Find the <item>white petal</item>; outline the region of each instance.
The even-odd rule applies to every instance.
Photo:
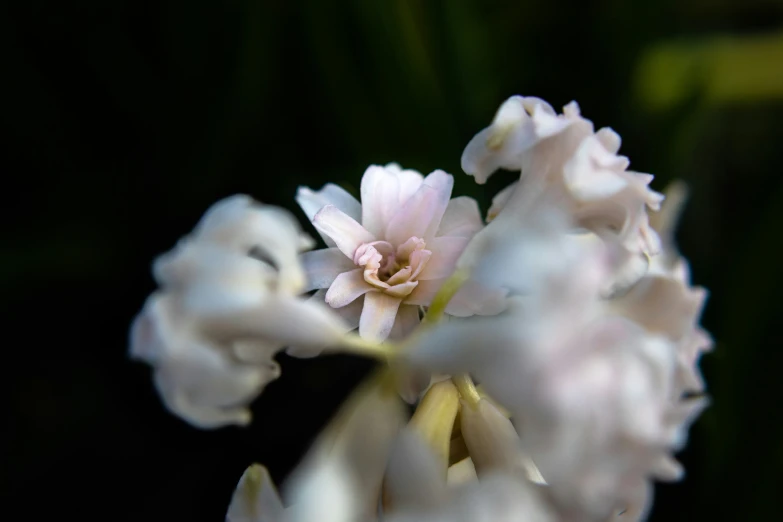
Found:
[[[514,96],[504,102],[498,110],[491,125],[476,134],[466,147],[462,155],[461,162],[462,169],[468,174],[474,176],[477,183],[484,184],[489,176],[497,169],[520,170],[522,162],[521,155],[540,138],[536,134],[536,128],[531,119],[529,112],[536,114],[539,104],[534,99]],[[542,109],[544,114],[550,114],[546,109]]]
[[[627,159],[613,154],[606,150],[596,136],[589,136],[582,141],[572,158],[566,163],[563,170],[566,182],[572,195],[579,200],[593,200],[606,198],[616,194],[629,184],[623,174],[628,165]]]
[[[279,372],[264,366],[241,365],[231,361],[220,347],[214,347],[195,340],[182,340],[183,344],[167,355],[155,368],[154,380],[165,405],[174,413],[197,427],[213,428],[231,424],[247,425],[251,419],[247,406]]]
[[[297,259],[298,253],[312,242],[302,240],[305,236],[294,216],[282,208],[257,204],[249,197],[240,195],[227,198],[216,203],[206,212],[194,230],[192,240],[203,241],[228,247],[236,253],[244,255],[249,251],[254,250],[264,257],[270,259],[279,272],[279,286],[292,292],[299,292],[306,280]]]
[[[365,295],[364,305],[360,319],[359,332],[362,337],[369,340],[382,341],[388,337],[393,327],[397,312],[402,300],[397,297],[390,296],[380,292],[372,292]]]
[[[368,292],[375,290],[374,287],[365,281],[362,268],[339,274],[332,283],[327,292],[325,298],[326,303],[333,308],[339,308],[347,305]]]
[[[504,311],[507,307],[508,298],[507,300],[508,291],[505,289],[488,288],[473,281],[467,281],[453,297],[449,302],[445,310],[447,314],[458,317],[468,317],[474,315],[496,315]]]
[[[304,300],[289,296],[278,296],[266,300],[261,306],[222,316],[203,317],[200,321],[200,328],[218,338],[253,339],[257,338],[278,341],[279,346],[292,345],[317,349],[338,344],[344,334],[349,328],[333,310],[325,304]]]
[[[358,328],[364,300],[362,297],[347,305],[339,308],[329,308],[330,312],[337,316],[342,320],[343,332],[349,332]],[[324,349],[330,348],[324,344],[324,346],[291,346],[286,349],[286,353],[290,356],[300,358],[311,358],[320,355]],[[307,300],[321,307],[326,306],[325,301],[326,289],[320,289]]]
[[[304,290],[305,292],[317,289],[328,288],[340,273],[347,272],[356,268],[353,262],[349,259],[337,248],[324,249],[306,252],[302,253],[300,257],[302,264],[307,275],[308,283]]]
[[[375,240],[372,234],[365,229],[356,221],[332,205],[328,205],[323,208],[314,216],[313,221],[314,226],[320,231],[335,241],[336,246],[348,257],[352,260],[356,248],[362,244],[371,242]]]
[[[475,199],[465,196],[460,196],[450,200],[448,204],[436,236],[450,236],[471,237],[477,232],[483,228],[483,223],[479,209],[478,204]]]
[[[358,221],[361,219],[361,204],[353,196],[340,186],[331,183],[327,183],[318,191],[314,191],[307,187],[298,187],[296,199],[310,221],[314,218],[315,214],[326,205],[333,205],[350,217]]]
[[[596,136],[601,143],[609,153],[615,154],[619,151],[622,140],[618,133],[608,127],[603,127],[596,132]]]
[[[422,439],[421,435],[409,427],[403,430],[395,443],[390,456],[385,478],[383,495],[384,507],[384,512],[392,512],[397,508],[410,509],[433,508],[443,501],[446,495],[446,486],[441,467],[430,449]]]
[[[453,272],[460,255],[468,244],[469,237],[438,237],[427,242],[427,248],[433,252],[423,271],[419,274],[418,279],[423,280],[439,279],[450,276]]]
[[[487,221],[489,222],[495,219],[511,198],[514,191],[520,182],[516,181],[510,184],[495,195],[492,200],[491,206],[487,213]]]
[[[429,306],[437,292],[445,281],[445,277],[444,279],[422,280],[418,281],[418,285],[416,287],[404,300],[405,304],[416,305]]]
[[[234,492],[226,516],[226,522],[279,522],[283,519],[284,507],[277,491],[266,468],[258,464],[253,464],[244,472]]]

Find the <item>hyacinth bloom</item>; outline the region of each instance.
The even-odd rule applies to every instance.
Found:
[[[560,504],[598,519],[620,509],[631,508],[641,517],[650,503],[649,479],[674,480],[681,478],[682,468],[669,454],[684,445],[686,428],[706,404],[703,399],[682,400],[683,392],[701,391],[694,353],[703,338],[697,324],[704,299],[704,290],[685,287],[681,282],[654,274],[642,278],[626,294],[607,300],[600,292],[613,269],[604,243],[582,240],[571,232],[567,217],[538,208],[534,219],[518,230],[516,250],[506,245],[496,253],[485,251],[484,264],[474,268],[476,275],[513,288],[513,306],[500,316],[447,325],[424,334],[408,355],[414,365],[453,375],[468,372],[477,377],[488,392],[510,410],[520,429],[521,444],[537,466]]]
[[[285,346],[294,343],[309,354],[316,354],[323,346],[338,342],[346,326],[324,306],[297,299],[306,279],[297,255],[314,242],[300,230],[292,215],[280,208],[258,205],[248,196],[238,195],[217,202],[207,211],[192,233],[155,261],[153,272],[161,288],[150,296],[131,326],[130,355],[155,367],[154,380],[164,402],[171,411],[196,426],[213,428],[229,424],[249,424],[251,417],[247,405],[262,391],[266,384],[279,376],[281,370],[272,357]]]
[[[660,250],[659,238],[649,225],[647,210],[658,210],[664,196],[648,188],[653,175],[628,170],[629,158],[617,154],[621,144],[620,136],[607,126],[595,131],[592,122],[581,116],[579,107],[574,101],[564,107],[562,114],[557,114],[550,104],[536,97],[513,96],[504,102],[498,110],[490,126],[479,132],[466,147],[462,156],[462,168],[482,184],[497,168],[520,171],[528,188],[523,190],[520,182],[513,183],[495,197],[488,214],[490,220],[498,216],[505,206],[515,207],[523,204],[526,197],[524,193],[532,185],[543,187],[565,207],[577,226],[590,231],[612,246],[614,251],[614,280],[608,284],[609,292],[629,287],[645,273],[648,258]]]
[[[690,269],[674,243],[674,228],[685,190],[676,183],[664,196],[649,188],[653,176],[628,170],[629,160],[619,155],[620,137],[608,127],[596,131],[573,101],[559,113],[539,98],[513,96],[500,107],[491,125],[474,136],[462,155],[463,169],[481,184],[498,168],[522,171],[519,180],[496,195],[484,225],[475,201],[466,197],[451,198],[453,178],[439,169],[426,176],[393,164],[369,167],[361,180],[361,202],[333,183],[315,191],[301,187],[296,199],[328,247],[310,252],[313,244],[289,213],[236,195],[211,207],[193,231],[155,261],[152,271],[160,287],[148,299],[131,327],[131,355],[150,364],[163,402],[172,412],[198,427],[209,428],[250,422],[249,403],[281,372],[274,358],[282,348],[298,357],[318,356],[325,347],[377,358],[384,363],[375,378],[358,388],[278,494],[263,466],[250,467],[239,483],[226,518],[232,522],[388,521],[411,522],[456,520],[641,521],[650,509],[653,480],[678,481],[684,471],[672,455],[686,443],[688,427],[707,404],[697,362],[713,341],[698,323],[708,292],[691,284]],[[400,397],[417,406],[406,426]],[[426,312],[426,325],[411,335]]]
[[[317,193],[303,187],[296,198],[331,248],[304,253],[302,258],[310,280],[309,289],[325,289],[315,295],[340,312],[348,323],[358,327],[361,337],[383,341],[394,331],[401,336],[411,331],[419,322],[419,307],[429,305],[446,278],[452,274],[457,260],[473,235],[483,227],[476,202],[466,196],[450,200],[453,183],[453,176],[438,170],[425,177],[413,170],[404,170],[395,164],[384,166],[371,166],[364,173],[361,184],[361,204],[339,187],[329,184]],[[467,316],[476,313],[496,313],[501,302],[488,303],[482,294],[474,289],[456,296],[446,311],[452,315]]]

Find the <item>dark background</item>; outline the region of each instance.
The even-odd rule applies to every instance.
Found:
[[[624,137],[623,149],[636,170],[655,173],[659,191],[672,178],[686,179],[693,195],[681,226],[680,245],[692,262],[695,281],[712,291],[703,322],[717,339],[717,349],[702,362],[714,404],[693,428],[690,446],[683,455],[689,474],[682,484],[659,487],[653,520],[767,520],[777,514],[783,464],[780,309],[783,213],[783,2],[770,0],[544,1],[305,1],[297,2],[133,0],[32,1],[3,3],[0,9],[4,138],[2,214],[6,235],[0,257],[5,333],[2,379],[11,412],[3,454],[2,507],[21,506],[26,519],[221,521],[233,487],[247,464],[260,460],[280,481],[370,364],[348,356],[300,361],[281,356],[283,374],[254,405],[255,422],[250,428],[197,431],[165,412],[152,387],[148,367],[126,359],[128,324],[154,286],[149,271],[151,258],[171,247],[215,200],[239,191],[294,210],[293,194],[300,183],[316,188],[331,180],[354,191],[367,164],[394,161],[424,172],[440,167],[456,175],[455,193],[476,196],[485,211],[490,197],[515,175],[498,174],[483,188],[459,170],[460,153],[471,136],[488,123],[499,104],[511,94],[537,95],[559,107],[575,98],[597,126],[610,125]]]

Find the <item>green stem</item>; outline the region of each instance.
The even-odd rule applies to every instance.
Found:
[[[447,279],[436,294],[423,319],[423,323],[430,324],[438,322],[442,317],[448,304],[453,297],[460,289],[469,277],[469,273],[465,270],[458,269]]]
[[[386,342],[382,343],[378,343],[364,339],[358,335],[352,333],[348,333],[343,337],[343,341],[340,346],[342,351],[379,359],[384,361],[394,355],[398,350],[396,344]]]

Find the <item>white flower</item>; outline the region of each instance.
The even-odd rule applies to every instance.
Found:
[[[382,341],[395,331],[399,336],[407,335],[419,322],[419,307],[429,305],[436,292],[454,269],[456,261],[470,239],[483,225],[475,201],[465,197],[449,200],[454,178],[442,171],[436,171],[424,178],[418,172],[390,164],[385,167],[370,166],[364,174],[361,185],[361,205],[343,190],[329,184],[317,193],[305,188],[300,189],[297,200],[331,248],[305,253],[302,258],[309,278],[308,290],[329,289],[315,294],[335,309],[344,309],[341,315],[366,338]],[[475,295],[455,299],[447,312],[454,315],[466,316],[476,313],[496,313],[503,304],[495,295],[486,297],[474,291]],[[485,303],[487,298],[495,298],[493,302]]]
[[[346,327],[326,307],[297,299],[305,280],[297,255],[313,242],[301,233],[293,217],[281,209],[254,205],[247,196],[235,196],[218,202],[207,211],[193,233],[155,261],[153,270],[162,289],[151,296],[131,326],[130,355],[153,366],[155,382],[165,405],[174,413],[196,426],[209,428],[251,422],[247,406],[280,371],[273,357],[277,351],[289,344],[310,348],[315,353],[325,345],[337,343]]]
[[[629,159],[618,155],[621,139],[613,130],[604,127],[595,132],[592,122],[582,117],[575,101],[564,107],[559,116],[550,105],[537,98],[514,96],[503,103],[491,125],[477,134],[466,147],[462,159],[463,169],[482,184],[495,169],[520,170],[527,184],[513,183],[495,197],[487,219],[492,220],[505,208],[529,204],[530,199],[524,192],[531,190],[545,192],[571,215],[576,226],[589,230],[613,246],[615,279],[608,291],[624,288],[636,281],[646,270],[646,256],[654,254],[660,249],[659,239],[648,223],[647,209],[657,210],[664,197],[648,188],[653,176],[627,170]]]
[[[569,232],[568,221],[539,208],[537,221],[532,219],[518,230],[517,248],[509,237],[502,247],[474,267],[479,275],[510,286],[515,293],[514,304],[504,315],[442,325],[424,333],[407,356],[416,367],[453,374],[472,373],[493,398],[509,410],[519,429],[523,451],[532,458],[561,508],[605,518],[616,509],[647,505],[650,478],[675,479],[682,473],[669,454],[684,445],[686,427],[705,404],[700,401],[680,403],[677,391],[677,337],[693,321],[698,299],[682,301],[673,293],[674,303],[656,303],[673,309],[642,314],[642,298],[631,293],[616,301],[604,299],[601,293],[610,270],[606,248],[600,243],[582,241]]]

